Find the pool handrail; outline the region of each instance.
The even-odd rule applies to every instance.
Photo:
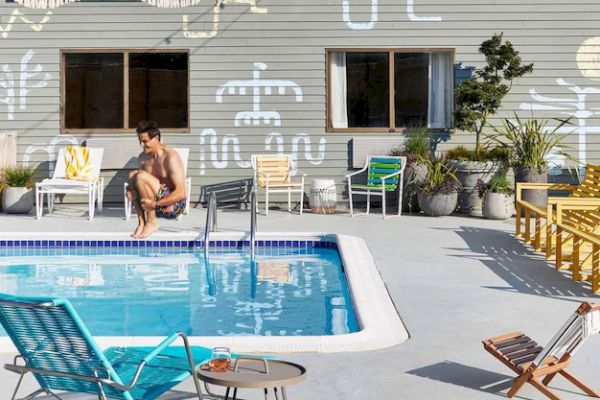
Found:
[[[251,259],[255,261],[256,251],[256,240],[257,218],[257,206],[256,191],[256,187],[254,187],[251,193],[251,216],[250,237],[250,241]]]
[[[204,239],[204,245],[205,253],[207,253],[209,249],[209,236],[210,232],[217,232],[217,206],[216,197],[214,193],[210,193],[207,204],[207,213],[205,226]]]

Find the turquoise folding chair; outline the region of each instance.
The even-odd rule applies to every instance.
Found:
[[[196,364],[186,336],[182,333],[173,334],[149,352],[130,347],[112,347],[102,352],[69,301],[62,299],[19,297],[0,294],[0,322],[20,353],[11,364],[6,364],[5,368],[20,375],[18,382],[11,399],[15,399],[24,375],[31,371],[41,388],[22,399],[31,399],[44,392],[60,399],[53,391],[62,391],[95,394],[100,399],[151,400],[156,398],[191,376],[194,380],[196,393],[189,396],[202,399],[199,381],[195,373]],[[181,336],[187,353],[184,357],[169,354],[167,347]]]
[[[382,213],[384,220],[386,217],[386,193],[398,190],[398,207],[397,216],[401,216],[402,203],[403,173],[406,166],[406,157],[401,156],[397,157],[389,156],[372,156],[367,161],[364,167],[359,171],[346,175],[348,186],[350,212],[352,216],[369,214],[371,196],[382,196]],[[367,204],[366,213],[355,213],[353,205],[353,195],[367,195]],[[362,184],[352,183],[352,177],[362,173],[368,169],[367,184]]]

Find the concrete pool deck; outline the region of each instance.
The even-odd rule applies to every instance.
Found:
[[[258,231],[334,232],[362,237],[370,248],[392,299],[410,335],[410,339],[404,343],[384,350],[329,354],[308,353],[280,354],[280,358],[300,363],[308,368],[308,378],[304,383],[288,388],[289,399],[491,399],[505,396],[513,377],[513,373],[483,350],[481,339],[520,329],[544,345],[582,300],[598,301],[587,284],[571,281],[570,276],[556,272],[549,263],[514,238],[512,221],[505,222],[461,217],[432,218],[408,215],[383,221],[379,214],[351,219],[348,214],[326,215],[305,214],[301,216],[284,212],[270,212],[269,217],[259,216]],[[11,216],[0,213],[0,227],[3,232],[130,232],[136,227],[134,220],[124,222],[122,209],[108,209],[89,222],[83,207],[59,204],[54,214],[44,216],[39,222],[31,216]],[[592,337],[575,356],[570,371],[598,390],[598,368],[600,364],[600,338]],[[198,208],[179,222],[167,221],[155,237],[160,239],[185,230],[203,230],[205,210]],[[219,231],[248,231],[250,217],[248,211],[224,210],[218,214]],[[558,395],[565,399],[577,399],[585,397],[561,377],[551,383]],[[7,398],[16,383],[16,375],[0,369],[0,398]],[[524,386],[518,398],[545,399],[543,395],[530,386]],[[260,391],[241,391],[242,398],[260,398]],[[13,354],[2,353],[0,363],[11,362]],[[29,378],[25,389],[36,389],[33,380]],[[193,387],[189,381],[176,389],[187,390]]]

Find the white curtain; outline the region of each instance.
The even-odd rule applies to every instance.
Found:
[[[452,86],[453,72],[450,52],[440,52],[436,53],[430,53],[429,72],[428,128],[446,128],[450,127],[452,106]]]
[[[330,112],[333,128],[348,128],[347,105],[347,86],[346,63],[346,52],[332,52],[332,58],[330,76],[331,82],[329,95],[331,96],[331,108]]]

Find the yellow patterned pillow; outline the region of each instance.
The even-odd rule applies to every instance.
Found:
[[[66,170],[65,175],[66,179],[81,180],[85,180],[85,181],[93,179],[91,175],[93,171],[93,167],[90,162],[88,148],[79,146],[67,146],[65,150],[65,158]]]

